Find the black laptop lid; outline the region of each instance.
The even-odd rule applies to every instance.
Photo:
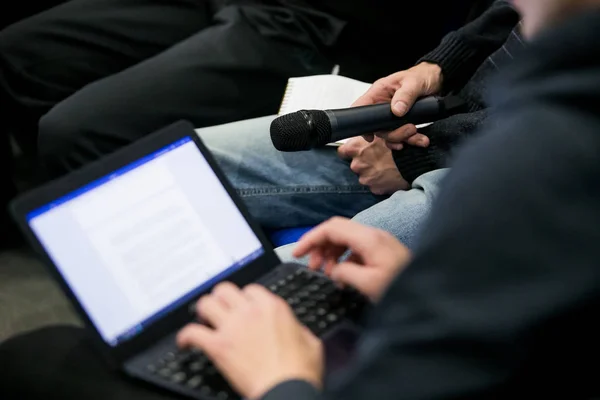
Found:
[[[235,195],[215,170],[214,162],[204,156],[209,153],[202,147],[190,125],[179,124],[127,150],[134,157],[124,164],[113,157],[102,161],[111,171],[100,176],[92,169],[65,185],[58,181],[41,190],[55,192],[57,196],[33,208],[30,198],[16,207],[33,234],[104,343],[114,348],[143,334],[157,322],[179,309],[186,309],[200,294],[264,257],[266,252],[272,252],[260,234],[250,224]]]

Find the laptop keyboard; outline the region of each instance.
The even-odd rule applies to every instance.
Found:
[[[269,285],[268,289],[286,300],[293,310],[299,320],[311,330],[315,335],[320,336],[332,326],[344,318],[355,320],[361,315],[366,302],[363,296],[354,290],[338,288],[330,279],[310,272],[304,269],[299,269],[294,272]]]
[[[364,307],[367,303],[362,295],[353,290],[339,288],[330,280],[325,277],[314,274],[304,269],[299,269],[291,273],[280,277],[275,282],[266,286],[269,290],[285,299],[291,307],[299,320],[319,337],[335,324],[346,318],[356,320],[361,314]],[[154,363],[147,366],[147,370],[159,378],[187,387],[205,397],[210,397],[222,400],[235,399],[239,398],[205,355],[198,350],[180,350],[165,353]]]

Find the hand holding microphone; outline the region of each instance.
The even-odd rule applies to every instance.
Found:
[[[363,134],[372,141],[373,132],[383,137],[389,147],[400,149],[396,141],[414,141],[416,145],[427,146],[429,141],[422,134],[409,140],[409,137],[417,134],[415,124],[430,122],[444,118],[457,112],[462,108],[462,101],[449,97],[444,99],[431,96],[414,101],[421,95],[437,88],[431,89],[430,80],[424,72],[432,64],[421,64],[415,68],[417,72],[409,70],[394,74],[375,83],[356,103],[363,104],[371,101],[380,102],[387,98],[385,103],[337,110],[302,110],[295,113],[284,115],[274,120],[271,126],[271,138],[275,147],[281,151],[301,151],[324,146],[329,143]],[[409,111],[400,117],[393,112],[403,111],[408,103]]]
[[[355,107],[386,103],[390,104],[393,114],[403,118],[419,98],[434,95],[441,92],[443,80],[441,68],[435,64],[424,62],[409,69],[392,74],[375,82],[366,93],[354,102],[352,106]],[[427,136],[417,133],[417,129],[414,123],[409,123],[391,131],[374,132],[363,136],[368,142],[372,141],[375,133],[379,133],[379,136],[383,138],[390,149],[399,150],[403,147],[403,143],[420,147],[426,147],[430,144]]]
[[[275,148],[281,151],[301,151],[321,147],[333,142],[361,135],[370,135],[374,132],[388,141],[393,141],[388,134],[381,134],[380,131],[390,131],[411,124],[419,124],[441,120],[460,111],[464,103],[460,99],[452,97],[441,98],[430,96],[417,101],[404,117],[398,117],[393,114],[389,104],[384,103],[375,105],[333,110],[303,110],[293,113],[284,115],[274,120],[271,125],[271,138]]]

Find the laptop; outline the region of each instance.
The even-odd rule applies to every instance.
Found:
[[[360,318],[368,304],[357,292],[337,287],[326,277],[299,264],[281,264],[267,238],[250,216],[239,198],[190,124],[182,121],[161,130],[101,160],[24,195],[13,202],[12,213],[31,244],[47,262],[68,297],[86,323],[101,354],[110,364],[132,377],[191,398],[227,400],[239,398],[203,353],[194,349],[177,349],[174,336],[183,326],[196,319],[195,304],[200,296],[210,291],[218,282],[229,281],[241,286],[254,282],[262,284],[288,302],[301,322],[324,340],[326,352],[326,370],[331,371],[341,368],[350,356],[361,325]]]

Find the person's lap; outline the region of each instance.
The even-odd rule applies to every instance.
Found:
[[[106,400],[128,400],[134,398],[142,398],[148,400],[161,400],[174,399],[179,397],[142,383],[133,381],[116,371],[109,370],[96,352],[92,350],[90,338],[84,328],[66,327],[51,327],[14,338],[0,345],[0,397],[10,400],[46,398],[50,393],[54,397],[66,400],[73,399]],[[429,182],[422,182],[419,191],[407,196],[416,214],[410,217],[406,225],[412,227],[427,215],[427,204],[435,193],[436,182],[444,175],[444,171],[438,171]],[[378,219],[394,222],[394,216],[384,213],[391,210],[397,211],[392,203],[399,200],[392,197],[380,203],[382,214],[378,215],[378,204],[356,216],[372,225]],[[277,251],[285,262],[286,247]],[[263,201],[268,204],[264,196]]]
[[[0,198],[0,248],[10,239],[15,239],[17,229],[9,228],[5,207],[16,191],[12,179],[12,153],[7,134],[12,134],[32,163],[35,158],[38,124],[39,118],[59,102],[93,81],[118,72],[146,58],[153,56],[209,24],[209,15],[203,4],[204,0],[175,0],[171,3],[137,0],[75,0],[71,1],[49,0],[40,4],[23,6],[22,11],[30,10],[33,16],[17,21],[17,15],[11,16],[13,24],[0,31],[0,153],[0,186],[14,190],[3,191]],[[43,7],[61,3],[65,3],[40,13]]]
[[[428,216],[433,202],[436,198],[441,183],[450,169],[445,168],[428,172],[418,177],[413,183],[409,190],[396,192],[388,198],[354,216],[353,220],[362,224],[388,231],[409,248],[414,248],[417,242],[420,229],[424,221]]]
[[[274,117],[266,117],[197,130],[199,135],[210,150],[232,184],[241,196],[249,210],[262,226],[269,228],[279,228],[315,225],[333,216],[341,216],[352,218],[358,222],[389,231],[409,247],[413,246],[418,228],[427,214],[441,181],[447,172],[443,169],[429,172],[416,179],[410,190],[397,192],[389,197],[375,196],[365,187],[359,184],[357,176],[350,170],[348,162],[337,157],[336,148],[330,147],[304,152],[278,152],[270,142],[269,126]]]
[[[441,182],[447,173],[449,169],[440,169],[423,174],[414,181],[411,189],[397,192],[388,198],[360,212],[352,218],[356,222],[390,232],[407,247],[412,248],[416,245],[420,229],[424,221],[428,217],[429,211],[436,196]],[[292,254],[296,244],[292,243],[275,249],[279,257],[284,262],[294,262],[307,263],[307,259],[297,259]]]
[[[210,24],[210,17],[205,0],[177,0],[167,3],[148,0],[77,0],[68,2],[21,21],[0,32],[0,97],[3,107],[0,111],[3,121],[3,130],[7,127],[19,140],[21,135],[33,136],[37,130],[37,121],[56,104],[72,95],[90,83],[119,72],[161,52]]]
[[[228,7],[216,14],[212,25],[164,51],[123,71],[89,85],[56,106],[40,120],[39,145],[40,154],[46,165],[59,173],[77,168],[138,139],[179,119],[189,120],[196,126],[208,126],[272,113],[276,111],[289,76],[329,72],[330,64],[325,59],[300,47],[289,46],[276,40],[263,37],[248,21],[243,7]]]
[[[83,328],[69,327],[50,327],[11,339],[0,345],[0,398],[11,400],[47,398],[48,395],[65,400],[75,399],[104,400],[128,400],[134,398],[142,398],[148,400],[160,400],[175,399],[179,397],[142,383],[131,380],[119,372],[108,369],[100,357],[92,348],[89,335]],[[413,235],[416,230],[411,230],[427,215],[428,203],[435,194],[436,184],[443,176],[445,171],[437,171],[430,181],[423,180],[419,188],[406,192],[406,196],[392,197],[360,213],[356,218],[375,225],[377,220],[390,224],[395,220],[394,216],[406,214],[394,208],[401,205],[402,198],[406,198],[414,214],[408,218],[406,224],[393,227],[398,233],[408,226],[411,232],[405,231],[404,235]],[[268,198],[261,194],[261,201],[256,201],[255,206],[262,202],[264,207],[268,208]],[[277,251],[285,262],[286,247]],[[396,211],[392,216],[387,211]],[[303,208],[295,206],[298,212]],[[246,187],[251,193],[254,189]]]
[[[334,215],[350,217],[380,201],[383,198],[372,195],[367,188],[359,184],[356,176],[350,169],[348,163],[337,157],[335,148],[331,147],[303,152],[280,152],[273,147],[269,133],[269,126],[274,117],[266,117],[197,130],[203,140],[255,219],[264,227],[274,229],[290,227],[315,225]]]
[[[334,148],[298,153],[279,153],[270,143],[268,128],[272,117],[258,119],[198,130],[199,134],[247,205],[250,211],[264,226],[280,227],[290,224],[315,224],[333,215],[345,215],[367,224],[388,230],[412,244],[421,221],[425,218],[438,184],[445,174],[444,170],[434,171],[419,178],[408,192],[400,192],[384,200],[370,194],[368,190],[360,185],[346,162],[339,159]],[[62,399],[123,399],[138,398],[162,400],[177,397],[170,394],[129,379],[115,371],[110,371],[91,347],[89,337],[84,329],[71,327],[52,327],[11,339],[0,346],[0,394],[3,399],[42,398],[49,393]],[[283,259],[287,258],[285,249],[277,249]]]

